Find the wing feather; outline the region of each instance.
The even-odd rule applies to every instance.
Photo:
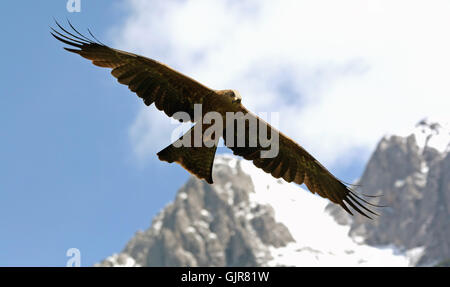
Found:
[[[259,124],[263,122],[268,135],[273,131],[279,134],[279,152],[277,156],[273,158],[261,158],[260,152],[268,149],[260,147],[259,142],[257,147],[230,147],[234,154],[244,156],[244,158],[252,160],[255,166],[262,169],[276,178],[282,178],[288,182],[294,182],[300,185],[304,183],[312,193],[316,193],[320,196],[328,199],[333,202],[342,206],[348,213],[353,214],[346,204],[348,204],[355,211],[371,219],[368,213],[378,215],[363,204],[375,205],[371,204],[357,196],[348,186],[334,176],[318,161],[302,147],[291,139],[280,132],[261,119],[254,115],[244,108],[241,109],[244,114],[251,114]],[[245,136],[248,137],[248,125],[245,126],[247,127]],[[233,144],[237,142],[237,135],[235,135]],[[249,138],[246,138],[247,143]]]
[[[70,32],[58,23],[55,24],[62,30],[60,31],[53,29],[51,33],[55,38],[71,47],[65,47],[65,50],[78,54],[87,59],[91,60],[93,64],[98,66],[112,69],[111,73],[120,83],[128,86],[130,90],[134,92],[141,97],[146,105],[151,105],[153,102],[157,108],[165,112],[168,116],[172,116],[176,111],[183,111],[188,113],[193,121],[194,111],[194,104],[202,102],[215,91],[207,87],[167,66],[152,59],[123,51],[111,48],[101,43],[94,37],[95,41],[81,34],[69,23],[74,33]]]

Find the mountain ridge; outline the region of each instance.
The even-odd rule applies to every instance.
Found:
[[[382,209],[382,215],[376,221],[370,222],[360,218],[350,218],[345,214],[331,205],[327,206],[327,210],[332,213],[340,224],[346,224],[350,226],[350,236],[363,236],[364,242],[373,246],[378,245],[392,244],[401,250],[406,250],[414,248],[423,248],[423,254],[417,264],[421,266],[429,266],[446,259],[450,258],[450,176],[449,130],[437,122],[422,120],[408,136],[404,137],[394,135],[383,137],[378,144],[368,163],[358,183],[360,192],[371,195],[380,194],[385,196],[374,199],[374,203],[389,205]]]
[[[450,199],[450,156],[448,149],[440,150],[431,145],[439,134],[433,130],[438,126],[424,119],[409,136],[386,136],[381,139],[370,159],[358,183],[362,186],[358,191],[371,195],[383,193],[382,197],[374,198],[373,203],[382,205],[387,203],[389,207],[381,209],[382,215],[371,222],[359,216],[351,217],[339,207],[297,185],[278,180],[258,169],[248,162],[229,155],[218,155],[214,161],[213,176],[216,184],[210,185],[192,176],[179,190],[174,201],[170,203],[155,217],[147,230],[137,232],[122,251],[105,259],[95,266],[418,266],[430,266],[450,257],[448,240]]]

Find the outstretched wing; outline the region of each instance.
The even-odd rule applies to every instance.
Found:
[[[343,207],[348,213],[353,214],[346,205],[346,203],[359,213],[371,219],[366,212],[378,215],[365,206],[365,204],[374,205],[361,198],[345,184],[328,171],[324,166],[303,148],[291,139],[280,132],[261,119],[244,108],[242,108],[242,112],[247,115],[245,132],[246,142],[245,147],[236,147],[238,135],[234,133],[234,143],[227,142],[227,130],[225,130],[225,143],[233,152],[233,153],[253,162],[255,166],[262,169],[276,178],[282,178],[288,182],[294,182],[300,185],[304,183],[312,193],[316,193]],[[278,155],[272,158],[261,158],[261,151],[269,149],[261,147],[258,139],[257,147],[249,147],[249,120],[257,121],[260,130],[260,122],[262,123],[262,127],[267,129],[267,135],[271,135],[272,130],[279,135],[279,150]]]
[[[81,34],[69,23],[74,32],[69,32],[56,22],[58,26],[62,31],[60,32],[52,28],[54,37],[64,43],[73,47],[63,49],[78,54],[85,58],[91,60],[93,64],[101,67],[112,68],[111,74],[116,77],[119,83],[126,85],[142,99],[146,105],[151,105],[153,102],[157,108],[164,111],[170,117],[176,112],[180,111],[187,112],[193,121],[194,111],[194,104],[201,103],[214,91],[207,87],[163,64],[151,59],[123,51],[111,48],[99,42],[98,40],[94,41]]]

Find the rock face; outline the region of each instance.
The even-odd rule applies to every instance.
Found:
[[[450,154],[447,149],[441,150],[427,144],[438,135],[430,133],[432,125],[423,121],[419,125],[419,130],[407,137],[392,136],[383,138],[370,159],[360,180],[358,190],[365,194],[383,196],[369,200],[374,203],[388,206],[378,209],[381,214],[377,219],[372,221],[357,217],[351,218],[331,204],[327,208],[340,224],[351,224],[350,235],[364,237],[364,242],[372,246],[393,245],[402,250],[407,250],[418,247],[424,247],[424,251],[417,265],[431,265],[446,259],[450,258]]]
[[[214,166],[214,173],[215,185],[210,185],[192,176],[178,192],[175,201],[167,206],[161,213],[154,218],[152,225],[149,229],[143,232],[138,232],[129,242],[122,252],[106,259],[96,266],[138,265],[143,266],[261,266],[271,259],[269,247],[281,247],[294,240],[287,228],[282,224],[275,221],[273,209],[268,205],[257,204],[249,200],[249,194],[255,189],[249,176],[243,172],[239,161],[230,157],[217,157]]]
[[[412,264],[408,255],[398,254],[391,248],[381,249],[360,244],[348,236],[349,227],[337,224],[332,216],[325,211],[328,201],[310,193],[297,185],[278,180],[257,169],[252,163],[229,156],[216,156],[214,167],[214,185],[209,185],[193,177],[179,190],[174,201],[155,217],[150,228],[145,231],[139,231],[128,243],[122,252],[111,256],[95,266],[407,266]]]
[[[299,187],[274,178],[253,166],[250,162],[229,156],[217,156],[214,163],[214,184],[210,185],[192,176],[179,191],[174,201],[165,207],[154,219],[149,229],[137,232],[120,253],[107,258],[95,266],[305,266],[392,266],[435,265],[450,259],[450,153],[448,148],[450,133],[443,141],[436,136],[441,132],[438,124],[422,121],[414,133],[406,137],[392,136],[383,138],[372,155],[359,182],[361,192],[370,195],[384,195],[370,199],[372,203],[389,206],[378,210],[382,215],[371,221],[361,216],[350,217],[342,208]]]

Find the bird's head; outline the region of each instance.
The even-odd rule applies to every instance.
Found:
[[[232,104],[240,104],[242,99],[238,91],[234,90],[224,90],[220,92],[230,100]]]

